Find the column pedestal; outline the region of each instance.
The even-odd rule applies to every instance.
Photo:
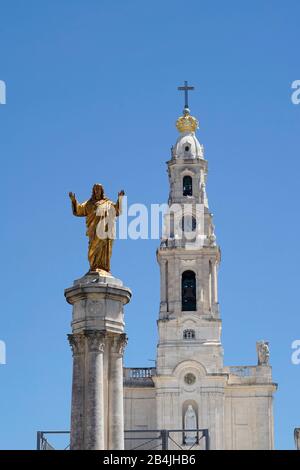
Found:
[[[128,288],[123,286],[121,281],[111,276],[104,277],[96,273],[89,273],[81,279],[75,281],[73,287],[66,289],[65,294],[67,302],[73,305],[72,326],[72,334],[68,336],[73,353],[72,405],[71,414],[71,440],[70,449],[75,450],[83,449],[94,450],[119,450],[124,449],[123,382],[123,353],[127,340],[124,331],[124,321],[123,306],[130,301],[131,292]]]

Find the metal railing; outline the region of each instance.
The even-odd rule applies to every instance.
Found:
[[[125,430],[124,433],[125,450],[167,450],[171,449],[188,450],[210,450],[210,442],[208,429],[191,429],[151,430],[146,429],[144,430]],[[71,431],[37,431],[37,450],[55,450],[53,443],[50,443],[48,439],[48,435],[53,436],[69,435]],[[62,449],[65,450],[69,450],[70,446],[69,444]]]
[[[170,449],[175,450],[210,450],[210,442],[208,429],[193,429],[151,430],[144,429],[146,430],[125,430],[125,450],[168,450]]]
[[[71,431],[37,431],[37,450],[55,450],[55,448],[53,444],[51,444],[46,436],[51,435],[56,436],[69,435]],[[69,442],[66,447],[65,445],[62,450],[68,450],[70,446]]]

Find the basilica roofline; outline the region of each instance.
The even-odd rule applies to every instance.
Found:
[[[204,375],[201,375],[202,381],[206,383],[206,387],[202,385],[201,394],[210,392],[212,384],[211,381],[215,382],[215,380],[222,383],[223,386],[229,391],[241,389],[247,389],[256,396],[257,391],[263,392],[264,394],[268,393],[272,394],[278,389],[278,383],[272,382],[272,378],[269,372],[272,366],[264,366],[263,370],[261,370],[261,366],[248,366],[241,366],[246,370],[251,370],[253,375],[247,376],[240,376],[227,371],[231,368],[227,366],[217,372],[213,372],[205,371]],[[124,368],[124,387],[139,388],[149,387],[154,388],[159,381],[159,383],[166,382],[173,390],[172,382],[176,383],[176,378],[174,375],[174,370],[164,373],[160,373],[158,377],[156,368],[151,368],[151,376],[146,377],[142,374],[147,368],[139,367],[141,368]],[[140,369],[141,375],[136,374]],[[130,372],[134,372],[133,376]],[[218,393],[216,389],[214,393]]]

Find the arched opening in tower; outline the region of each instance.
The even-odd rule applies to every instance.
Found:
[[[192,196],[193,192],[192,183],[192,177],[188,175],[187,175],[183,177],[183,196]]]
[[[195,311],[196,309],[196,276],[194,272],[189,270],[182,273],[182,311]]]

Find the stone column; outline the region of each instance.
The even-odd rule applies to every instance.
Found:
[[[124,321],[123,306],[130,301],[131,291],[123,285],[121,281],[109,275],[103,276],[96,272],[87,274],[82,278],[75,281],[73,286],[65,290],[66,299],[73,307],[72,334],[68,336],[73,352],[73,376],[71,422],[71,449],[115,450],[124,448],[123,386],[123,366],[122,361],[123,353],[126,343],[126,336],[124,332]],[[104,417],[109,409],[107,421]]]
[[[127,338],[126,334],[114,334],[111,339],[110,363],[109,386],[109,450],[124,450],[124,421],[123,398],[123,355],[125,347],[127,343]]]
[[[76,334],[69,334],[68,337],[70,345],[72,349],[73,357],[73,366],[72,389],[72,401],[71,408],[72,406],[71,425],[71,436],[70,449],[79,450],[83,448],[83,394],[84,396],[83,387],[84,360],[85,340],[84,335],[80,333]]]
[[[105,345],[105,332],[92,330],[84,332],[87,338],[88,356],[88,374],[87,399],[86,422],[86,429],[85,448],[89,450],[105,450],[104,403],[104,381],[103,356]]]

